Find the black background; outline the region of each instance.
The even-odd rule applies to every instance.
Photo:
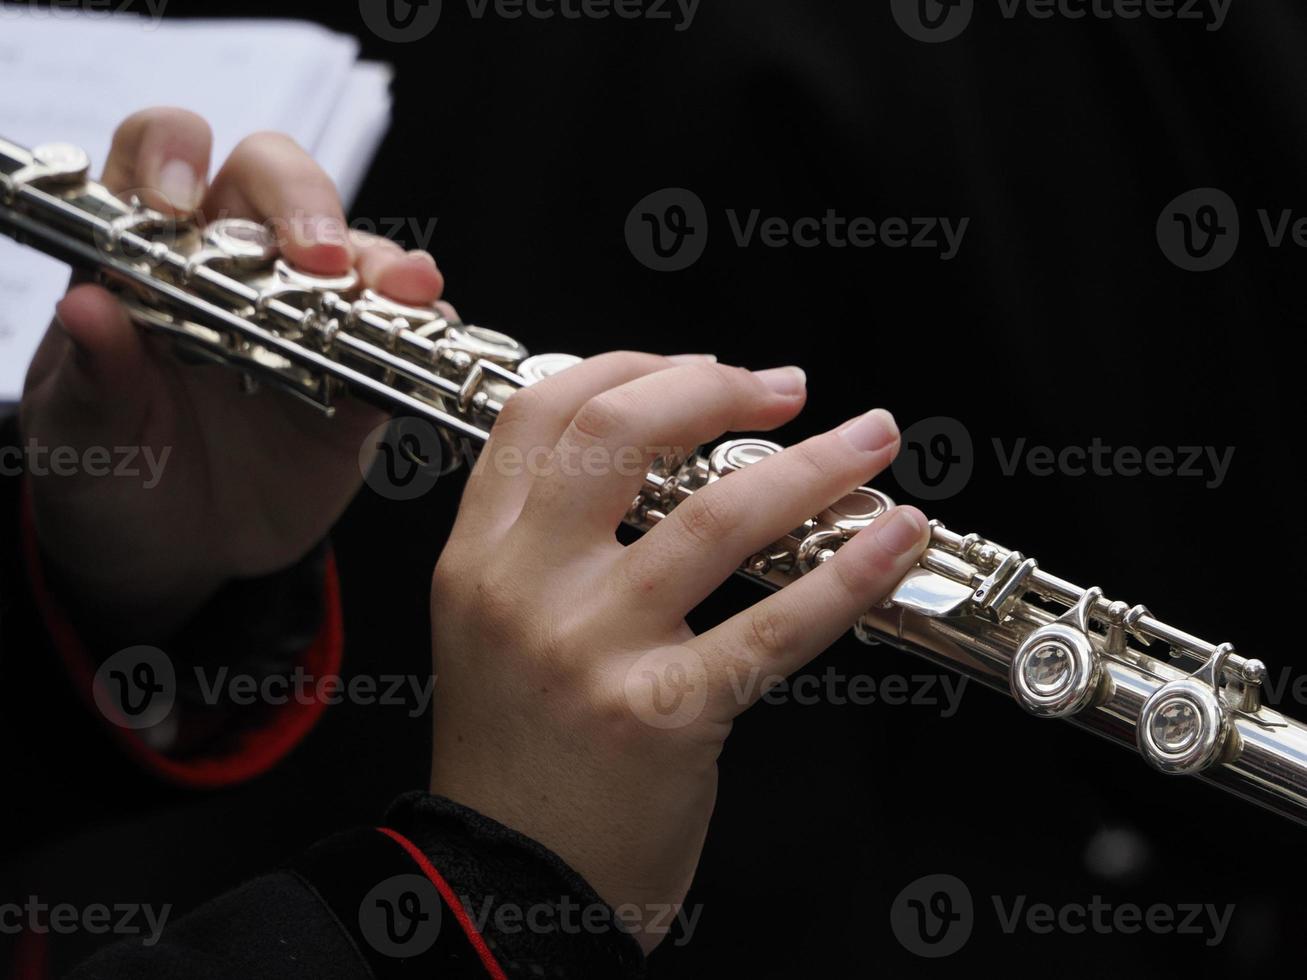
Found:
[[[975,443],[975,472],[961,494],[924,507],[957,531],[977,531],[1038,558],[1044,569],[1150,608],[1165,620],[1283,668],[1307,669],[1297,628],[1303,586],[1301,492],[1303,248],[1266,246],[1255,211],[1307,213],[1307,11],[1291,0],[1236,1],[1219,32],[1185,20],[1008,19],[984,2],[961,38],[933,46],[906,37],[883,2],[705,0],[688,31],[667,22],[471,18],[464,4],[446,0],[440,25],[420,43],[392,45],[369,33],[355,3],[232,2],[215,5],[170,0],[167,15],[302,16],[361,37],[364,54],[396,65],[394,124],[356,205],[358,217],[439,219],[431,246],[448,278],[448,296],[468,319],[509,331],[535,350],[709,351],[753,368],[797,362],[810,376],[809,409],[778,438],[786,442],[882,404],[904,425],[939,415],[961,420]],[[704,907],[693,942],[654,955],[656,977],[850,975],[1051,968],[1073,977],[1266,970],[1298,951],[1303,830],[1203,786],[1154,774],[1135,756],[1068,727],[1029,719],[1007,698],[971,687],[954,717],[913,705],[762,705],[740,720],[722,761],[720,803],[691,901]],[[424,726],[343,715],[324,728],[334,784],[288,773],[227,799],[187,807],[221,841],[257,840],[271,853],[296,830],[361,821],[390,794],[422,782]],[[354,663],[417,663],[424,654],[426,579],[458,500],[453,482],[419,504],[389,504],[365,492],[338,532]],[[971,226],[953,262],[927,250],[736,247],[724,212],[757,209],[765,216],[969,216]],[[1229,935],[1213,948],[1196,935],[1003,934],[991,897],[1032,902],[1235,903]],[[1004,475],[991,445],[1028,444],[1237,447],[1227,480],[1216,489],[1193,477]],[[1219,186],[1238,203],[1244,234],[1233,261],[1213,273],[1182,272],[1163,256],[1153,231],[1164,206],[1184,190]],[[890,931],[890,905],[904,886],[930,872],[957,875],[977,902],[975,935],[959,954],[933,962],[907,952]],[[646,193],[686,187],[704,199],[711,229],[704,257],[684,272],[655,273],[634,260],[622,233],[629,211]],[[811,668],[880,677],[935,673],[925,662],[846,639]],[[1145,855],[1125,877],[1104,875],[1086,855],[1091,838],[1105,829],[1133,834]],[[707,625],[756,597],[748,583],[734,582],[705,605],[695,621]],[[202,883],[217,890],[256,870],[259,850],[238,860],[212,859]],[[290,789],[297,803],[269,812],[258,803]],[[909,500],[888,474],[882,487]]]

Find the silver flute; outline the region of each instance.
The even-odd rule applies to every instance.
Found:
[[[443,456],[457,465],[460,447],[483,444],[500,409],[513,392],[577,363],[571,354],[530,354],[517,340],[496,331],[449,320],[438,309],[404,306],[361,286],[356,273],[329,279],[304,273],[280,257],[275,234],[264,224],[228,217],[201,225],[175,222],[134,200],[124,202],[88,178],[88,155],[72,145],[50,144],[28,150],[0,138],[0,231],[98,277],[119,296],[136,322],[175,341],[181,353],[234,368],[247,392],[267,383],[332,415],[334,401],[349,394],[435,424],[450,451]],[[1193,776],[1307,824],[1307,727],[1260,703],[1265,665],[1161,622],[1144,607],[1107,599],[1100,588],[1082,588],[1039,568],[1036,561],[972,534],[960,535],[933,521],[929,548],[887,599],[862,617],[854,629],[863,642],[891,644],[1005,692],[1037,718],[1061,718],[1137,751],[1161,773]],[[839,547],[893,506],[883,492],[862,487],[744,563],[740,573],[771,588],[781,588],[834,556]],[[626,518],[629,525],[647,531],[699,489],[782,448],[762,439],[744,438],[655,463]],[[1156,642],[1165,655],[1146,652]]]

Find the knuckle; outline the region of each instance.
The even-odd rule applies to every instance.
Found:
[[[448,546],[435,566],[432,577],[432,595],[442,601],[457,591],[462,577],[456,566],[457,562],[451,550]]]
[[[669,748],[681,761],[689,763],[696,761],[686,753],[693,749],[696,726],[692,723],[659,727],[650,724],[647,715],[649,700],[659,692],[652,693],[643,686],[643,680],[632,680],[623,669],[614,669],[612,665],[587,671],[581,693],[585,706],[585,727],[595,742],[614,757],[641,758],[656,764],[658,759],[666,759]]]
[[[700,545],[715,545],[732,536],[739,525],[739,517],[734,508],[720,493],[713,493],[706,489],[695,493],[673,511],[685,533]]]
[[[452,597],[456,620],[476,622],[482,637],[492,643],[516,643],[517,624],[523,617],[524,605],[512,569],[492,563],[478,573],[470,570],[462,563],[453,562],[443,571],[437,566],[437,588],[445,588],[447,597]]]
[[[880,547],[874,547],[856,549],[844,548],[829,565],[837,579],[848,594],[860,600],[877,601],[883,596],[898,577],[896,558]]]
[[[360,229],[350,228],[349,233],[352,244],[364,253],[360,258],[366,258],[370,253],[380,255],[389,258],[403,255],[405,250],[395,241],[382,235]]]
[[[738,395],[747,396],[755,396],[762,387],[751,371],[741,366],[717,364],[703,365],[710,373],[714,382],[724,387]]]
[[[543,395],[532,387],[525,387],[514,392],[504,404],[499,413],[493,428],[501,435],[514,432],[542,414]]]
[[[614,389],[593,397],[584,404],[573,419],[572,429],[586,440],[594,442],[604,442],[628,428],[635,417],[635,409],[630,398]]]
[[[609,373],[623,377],[637,377],[657,370],[667,365],[660,356],[640,351],[621,349],[600,354],[588,359],[585,363],[594,365]]]
[[[823,451],[819,442],[815,440],[808,440],[791,447],[788,451],[791,455],[809,474],[808,480],[824,483],[838,474],[839,469],[832,457]]]
[[[756,609],[750,618],[748,640],[750,646],[756,653],[773,659],[783,654],[789,646],[794,625],[792,614],[778,606],[765,606]]]
[[[624,349],[607,352],[594,359],[599,360],[619,368],[635,370],[653,361],[655,356],[644,352]]]
[[[692,362],[679,365],[674,369],[684,377],[692,379],[698,384],[709,389],[722,386],[725,382],[722,367],[716,363],[704,362]]]
[[[593,718],[606,738],[611,738],[619,742],[629,740],[642,733],[643,727],[632,707],[623,679],[609,668],[591,670],[586,679],[587,702]]]

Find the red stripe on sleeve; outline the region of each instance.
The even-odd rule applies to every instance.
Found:
[[[429,880],[435,885],[446,905],[450,908],[479,957],[489,976],[495,980],[508,980],[507,976],[473,923],[462,903],[447,882],[424,853],[405,836],[389,828],[376,828],[380,833],[390,838],[400,845],[418,865]]]

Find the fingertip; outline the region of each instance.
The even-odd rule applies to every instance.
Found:
[[[414,249],[405,253],[405,259],[412,268],[425,272],[430,278],[430,282],[438,282],[442,292],[444,283],[443,275],[434,256],[428,251],[421,249]]]
[[[88,284],[74,287],[55,306],[55,322],[72,343],[77,363],[87,373],[99,375],[133,372],[143,348],[142,339],[119,301],[103,287]]]
[[[876,539],[890,553],[897,556],[904,556],[922,549],[925,545],[930,532],[929,521],[919,509],[910,505],[896,506],[888,515],[876,521]]]
[[[806,373],[796,365],[755,371],[753,376],[773,393],[788,398],[806,397],[807,385]]]
[[[62,329],[80,346],[93,347],[102,343],[106,337],[115,333],[121,328],[131,329],[128,319],[119,302],[103,287],[90,284],[82,284],[74,287],[55,304],[55,316]]]
[[[929,531],[929,519],[921,510],[912,505],[900,505],[898,509],[916,524],[923,535]]]
[[[753,371],[741,367],[717,364],[716,356],[692,355],[681,358],[680,370],[705,370],[698,365],[706,365],[706,376],[733,381],[747,380],[738,390],[738,414],[729,427],[734,430],[771,431],[795,419],[805,407],[807,399],[806,375],[800,368],[791,366]]]
[[[328,276],[339,276],[347,274],[353,266],[353,255],[349,247],[341,242],[316,240],[312,238],[293,237],[283,245],[282,252],[291,265],[311,275]]]
[[[197,209],[205,196],[212,144],[212,132],[207,122],[195,113],[177,107],[156,107],[139,112],[128,118],[117,130],[103,180],[115,193],[136,195],[148,206],[169,215],[188,215]]]
[[[280,228],[279,242],[283,255],[294,266],[309,274],[325,276],[339,276],[347,274],[354,266],[355,255],[348,228],[343,219],[335,215],[315,213],[299,213],[285,219],[273,219],[272,223]]]
[[[419,306],[434,303],[443,293],[444,279],[433,258],[426,252],[412,251],[392,258],[388,257],[377,273],[376,289],[402,303]]]

